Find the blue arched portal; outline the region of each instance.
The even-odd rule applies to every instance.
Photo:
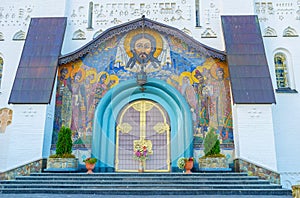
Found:
[[[131,80],[128,80],[119,84],[107,92],[98,105],[95,112],[95,117],[94,121],[92,147],[92,155],[98,159],[99,161],[96,166],[96,170],[101,171],[114,171],[115,159],[115,150],[116,134],[115,130],[117,117],[123,107],[132,101],[140,99],[149,99],[159,103],[164,107],[170,117],[171,133],[171,164],[172,170],[177,170],[177,162],[178,158],[183,156],[187,157],[192,156],[193,149],[193,138],[192,117],[189,106],[184,97],[173,87],[164,81],[156,79],[149,79],[146,85],[143,87],[147,88],[142,92],[134,79]]]

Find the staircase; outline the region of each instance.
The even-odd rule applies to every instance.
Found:
[[[113,195],[292,195],[291,190],[284,189],[279,185],[271,184],[267,181],[261,180],[257,177],[248,175],[244,173],[222,172],[216,173],[194,173],[190,174],[176,173],[97,173],[93,174],[79,173],[36,173],[29,176],[20,176],[13,180],[4,180],[0,181],[0,194],[29,194],[33,193],[62,194],[90,194]]]

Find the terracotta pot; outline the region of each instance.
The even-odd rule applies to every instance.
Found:
[[[185,165],[184,169],[185,167],[186,172],[184,173],[188,174],[192,173],[191,170],[193,167],[193,161],[186,161]]]
[[[95,164],[85,163],[86,167],[87,171],[88,169],[87,174],[92,174],[93,173],[92,169],[93,170],[95,166]]]

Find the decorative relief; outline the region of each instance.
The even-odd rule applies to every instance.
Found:
[[[79,29],[80,30],[78,30],[73,33],[73,37],[72,40],[85,40],[86,39],[85,32]]]
[[[4,36],[2,32],[0,32],[0,41],[4,41]]]
[[[215,3],[212,1],[211,0],[209,7],[210,8],[205,9],[204,12],[205,19],[204,19],[206,24],[210,24],[212,19],[213,21],[214,19],[218,20],[220,16],[220,9],[216,7]]]
[[[169,131],[169,127],[170,128],[168,124],[166,123],[165,123],[159,122],[161,123],[157,123],[153,128],[158,134],[163,134],[165,132]]]
[[[188,29],[186,28],[182,28],[184,29],[180,30],[187,34],[191,36],[192,36],[192,32]]]
[[[210,28],[208,28],[201,34],[201,38],[217,38],[217,37],[216,33]]]
[[[23,113],[25,116],[26,117],[33,117],[38,113],[31,107],[29,107],[28,110],[23,111]]]
[[[283,37],[298,37],[298,35],[295,29],[290,27],[290,26],[286,28],[283,32]]]
[[[129,133],[132,129],[132,126],[128,123],[123,123],[117,126],[117,127],[120,132],[125,134]]]
[[[5,7],[0,7],[0,27],[9,26],[26,26],[29,24],[31,16],[32,11],[33,13],[34,6],[32,5],[27,5],[18,7],[13,5]]]
[[[265,22],[267,21],[269,16],[272,15],[277,15],[279,20],[284,20],[286,16],[290,15],[294,15],[296,10],[292,2],[273,3],[268,1],[259,1],[255,3],[255,12],[258,16],[259,14],[259,19],[261,22]],[[299,15],[300,14],[300,10],[298,15]]]
[[[262,112],[256,109],[257,108],[252,108],[252,110],[248,111],[249,116],[252,118],[260,118],[260,117],[262,113]]]
[[[11,124],[12,120],[13,112],[11,109],[7,108],[3,108],[1,109],[0,110],[0,133],[4,133],[6,129],[7,126]]]
[[[13,37],[13,40],[17,41],[24,40],[25,40],[26,36],[24,31],[21,30],[16,33],[15,34]]]
[[[268,26],[264,31],[264,37],[277,37],[277,35],[276,30]]]
[[[102,33],[103,31],[101,28],[100,30],[96,32],[93,36],[93,40],[94,39]]]
[[[186,6],[186,1],[176,2],[158,2],[154,3],[140,2],[135,1],[134,3],[118,3],[114,2],[106,3],[102,3],[95,1],[93,5],[93,10],[90,10],[93,14],[92,24],[96,29],[103,28],[108,25],[114,25],[124,23],[129,21],[133,18],[142,17],[140,16],[144,15],[149,18],[151,14],[151,19],[156,21],[167,22],[186,21],[190,21],[192,16],[192,8],[190,5]],[[87,24],[88,18],[86,14],[88,11],[89,4],[84,4],[73,8],[72,12],[70,14],[68,24],[75,26],[82,26]]]

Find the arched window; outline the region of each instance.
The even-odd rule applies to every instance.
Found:
[[[287,67],[286,55],[280,52],[278,53],[276,53],[274,59],[275,66],[275,70],[277,86],[278,89],[283,88],[288,88],[289,86],[288,72]]]
[[[1,85],[3,70],[3,66],[4,62],[3,64],[3,59],[4,58],[0,57],[0,87],[1,89]]]
[[[298,93],[295,88],[297,88],[295,86],[293,70],[292,60],[290,55],[289,52],[284,49],[278,49],[274,54],[274,59],[275,71],[277,88],[276,91],[278,93]]]

